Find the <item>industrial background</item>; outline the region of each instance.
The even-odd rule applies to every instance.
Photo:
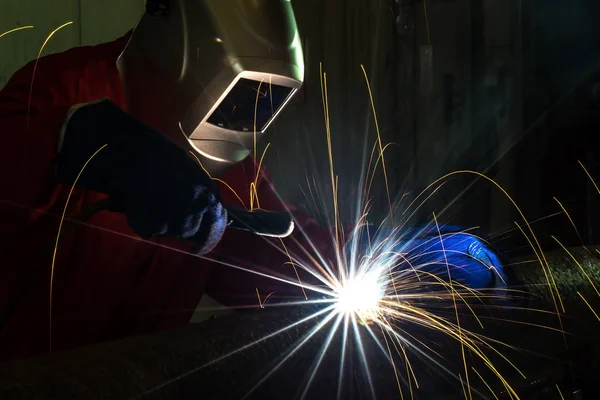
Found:
[[[395,143],[385,152],[390,186],[393,196],[418,192],[444,173],[462,169],[482,171],[505,187],[532,221],[560,211],[553,196],[569,209],[585,242],[597,242],[599,234],[591,228],[599,221],[596,193],[577,161],[582,161],[593,175],[596,170],[599,86],[593,72],[600,67],[600,28],[595,22],[600,14],[600,3],[593,0],[323,0],[293,1],[305,47],[307,71],[305,88],[271,130],[262,144],[271,143],[265,161],[282,197],[319,216],[324,210],[310,199],[308,184],[316,181],[327,205],[330,191],[326,136],[321,90],[320,67],[327,73],[327,79],[334,164],[340,180],[339,199],[355,199],[365,151],[368,155],[376,137],[368,92],[361,65],[368,73],[383,141]],[[91,45],[115,39],[133,27],[143,9],[144,0],[3,0],[0,15],[0,31],[28,24],[36,27],[0,39],[0,86],[24,63],[35,58],[48,33],[68,20],[74,23],[58,32],[48,43],[43,54],[62,51],[74,46]],[[480,227],[494,233],[513,228],[515,209],[499,191],[481,180],[473,184],[473,176],[457,177],[434,196],[415,222],[429,218],[432,210],[440,211],[462,193],[443,216],[444,222]],[[538,224],[550,233],[571,229],[567,220],[556,216]],[[372,214],[386,213],[382,181],[379,177],[374,192],[379,195]],[[342,201],[342,216],[350,219],[354,202]],[[578,243],[576,234],[561,239]]]

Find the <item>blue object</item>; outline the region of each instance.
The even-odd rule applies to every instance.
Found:
[[[357,241],[348,243],[348,255],[352,255],[351,267],[356,269],[361,257],[371,257],[385,262],[389,261],[396,272],[418,275],[421,280],[435,281],[431,274],[447,283],[451,279],[473,289],[500,288],[507,284],[500,258],[484,240],[474,234],[457,227],[442,227],[438,230],[435,226],[428,226],[397,230],[381,229],[371,226],[363,229]]]
[[[108,145],[92,159],[77,182],[77,187],[107,194],[112,200],[116,210],[125,213],[132,230],[145,239],[155,235],[190,242],[199,253],[206,253],[214,247],[223,235],[227,222],[227,214],[220,200],[218,189],[213,181],[189,154],[165,136],[153,130],[135,119],[107,99],[83,106],[74,112],[68,123],[58,161],[57,176],[59,182],[72,185],[83,166],[92,155],[105,144]]]

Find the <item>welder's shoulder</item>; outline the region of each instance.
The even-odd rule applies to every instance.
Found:
[[[120,38],[114,41],[92,46],[75,47],[65,51],[44,56],[30,61],[17,71],[10,79],[2,91],[4,95],[12,94],[13,100],[25,100],[23,94],[31,89],[31,95],[43,98],[47,102],[55,104],[73,104],[84,101],[89,101],[97,97],[107,96],[107,84],[113,84],[118,78],[118,73],[116,69],[116,60],[126,44],[125,38]]]

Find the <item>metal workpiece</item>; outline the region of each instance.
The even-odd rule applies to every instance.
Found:
[[[302,398],[337,399],[341,352],[340,334],[332,341],[312,382],[307,386],[310,373],[315,362],[322,353],[329,329],[319,331],[295,351],[297,345],[303,342],[325,318],[317,317],[304,323],[297,322],[321,310],[312,306],[268,308],[217,318],[177,330],[101,344],[50,356],[10,363],[0,367],[0,399],[127,399],[131,398],[154,399],[259,399]],[[393,371],[372,340],[365,340],[363,350],[368,356],[372,380],[377,392],[397,396],[398,390]],[[353,377],[346,373],[341,392],[342,399],[370,398],[368,380],[360,373]],[[360,370],[360,356],[354,344],[350,342],[347,347],[347,371]],[[361,336],[367,338],[368,333],[365,327],[359,327]],[[434,386],[423,389],[430,394]]]
[[[390,360],[394,359],[401,381],[406,377],[405,362],[400,352],[390,357],[372,338],[385,343],[379,330],[359,324],[356,330],[351,329],[344,347],[340,328],[328,343],[333,320],[315,334],[315,328],[326,321],[328,313],[316,314],[329,305],[276,306],[228,315],[175,330],[100,344],[50,356],[12,362],[0,366],[0,399],[124,399],[128,398],[183,399],[302,398],[337,399],[399,398],[399,389]],[[489,358],[521,399],[558,398],[558,386],[566,400],[571,393],[585,399],[594,398],[593,384],[600,371],[597,339],[600,334],[600,324],[590,309],[600,310],[600,301],[591,283],[600,284],[600,261],[593,249],[569,249],[587,274],[587,278],[564,250],[545,255],[561,297],[559,301],[550,294],[545,274],[537,261],[513,263],[506,273],[517,282],[510,302],[473,306],[483,327],[465,312],[461,319],[462,328],[498,341],[495,346],[499,353],[487,352]],[[419,389],[413,388],[414,399],[464,398],[457,376],[463,374],[464,365],[460,347],[455,340],[442,333],[399,321],[398,326],[437,352],[439,356],[434,359],[423,357],[419,347],[407,345],[405,349],[419,383]],[[473,399],[510,399],[508,391],[481,361],[469,355],[468,366],[477,370],[482,379],[471,370],[470,382]],[[431,304],[437,315],[448,317],[454,311],[449,304]],[[341,359],[344,363],[341,397],[338,396]],[[364,370],[363,360],[367,361],[372,387]],[[319,367],[311,381],[311,372],[322,355]],[[356,336],[361,338],[362,347],[357,347]],[[404,386],[404,396],[408,395],[408,386]],[[561,319],[555,312],[558,303]],[[508,358],[515,367],[502,360]]]
[[[106,343],[40,358],[13,362],[0,367],[0,398],[13,399],[123,399],[132,398],[183,399],[192,398],[229,399],[240,398],[251,389],[247,384],[256,380],[264,369],[268,368],[277,357],[282,356],[315,322],[309,322],[299,325],[250,347],[244,347],[308,315],[313,309],[299,308],[280,308],[271,310],[265,309],[212,319],[200,324],[192,324],[182,329]],[[288,380],[297,382],[301,374],[289,374]]]

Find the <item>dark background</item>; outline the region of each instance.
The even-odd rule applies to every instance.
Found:
[[[390,188],[394,195],[417,192],[444,174],[461,168],[484,172],[507,190],[530,221],[545,218],[534,225],[539,238],[548,247],[556,246],[551,233],[567,244],[580,244],[580,240],[565,214],[549,217],[562,210],[554,197],[568,210],[584,242],[598,243],[600,234],[597,228],[599,197],[578,161],[600,180],[598,145],[600,78],[593,73],[600,68],[600,3],[593,0],[443,0],[409,1],[303,0],[295,3],[301,33],[307,45],[307,82],[303,98],[287,112],[265,141],[272,142],[266,161],[282,195],[313,210],[315,205],[297,187],[302,184],[307,194],[307,174],[325,188],[328,181],[325,125],[323,119],[319,73],[320,62],[327,73],[334,164],[340,180],[340,202],[345,219],[353,216],[356,196],[365,145],[368,153],[376,138],[367,90],[360,66],[364,64],[370,78],[383,141],[397,143],[386,152]],[[413,221],[428,221],[435,210],[442,222],[479,227],[495,235],[514,229],[519,215],[503,194],[489,183],[470,175],[458,175],[435,194]],[[382,178],[372,192],[379,200],[370,215],[384,216],[387,210]],[[514,231],[498,244],[514,253],[522,244]]]

